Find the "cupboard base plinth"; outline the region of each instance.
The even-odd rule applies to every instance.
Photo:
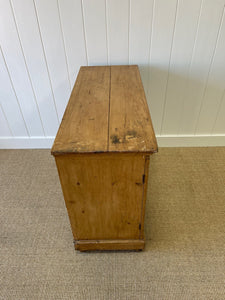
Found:
[[[107,250],[143,250],[145,245],[145,240],[141,240],[137,239],[139,240],[75,240],[74,242],[76,251],[77,250],[82,251],[86,251]]]

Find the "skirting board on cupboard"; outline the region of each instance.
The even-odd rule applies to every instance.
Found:
[[[184,136],[172,135],[159,136],[156,135],[159,148],[160,147],[198,147],[221,146],[225,146],[225,134],[223,135],[188,135]],[[0,137],[0,149],[50,149],[52,146],[55,137]]]

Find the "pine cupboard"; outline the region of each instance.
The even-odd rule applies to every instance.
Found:
[[[64,197],[74,238],[75,249],[82,251],[95,250],[139,250],[144,248],[145,241],[144,236],[144,222],[147,182],[150,155],[157,152],[157,144],[142,84],[138,66],[105,66],[81,67],[74,87],[51,151],[55,158]]]

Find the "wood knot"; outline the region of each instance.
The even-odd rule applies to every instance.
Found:
[[[111,138],[113,144],[117,144],[121,142],[120,141],[117,135],[112,135]]]

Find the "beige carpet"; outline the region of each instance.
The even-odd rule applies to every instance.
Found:
[[[146,218],[146,234],[147,242],[145,252],[116,252],[80,253],[74,251],[72,235],[54,161],[48,150],[0,150],[0,299],[86,299],[108,300],[115,299],[141,300],[146,299],[191,299],[220,299],[225,300],[225,148],[162,148],[151,159]]]

